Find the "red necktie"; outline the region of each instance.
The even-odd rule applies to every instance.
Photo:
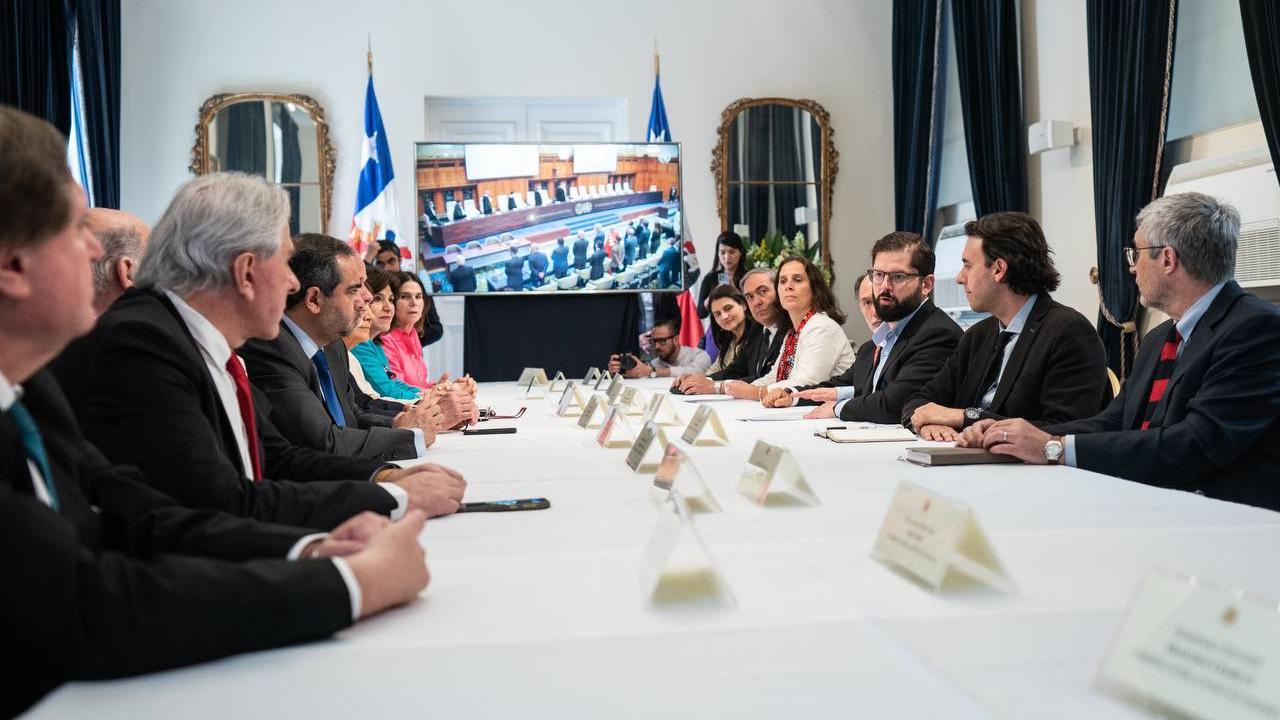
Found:
[[[236,386],[236,396],[241,418],[244,426],[250,459],[252,466],[252,479],[256,481],[262,478],[254,411],[248,378],[242,365],[237,356],[233,353],[229,358],[226,364],[226,368],[230,374]]]
[[[1177,350],[1182,338],[1175,326],[1162,348],[1158,364],[1154,375],[1143,418],[1141,429],[1145,430],[1150,427],[1155,408],[1162,398],[1174,369],[1177,358]]]

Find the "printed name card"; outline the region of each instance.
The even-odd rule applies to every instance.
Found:
[[[538,383],[537,378],[531,378],[528,383],[526,389],[526,399],[541,399],[546,397],[547,390],[547,386]]]
[[[732,607],[736,601],[716,564],[707,544],[698,531],[689,508],[680,493],[673,492],[661,511],[661,515],[642,556],[639,572],[639,589],[646,603],[662,605],[690,603],[709,603]]]
[[[801,468],[789,450],[759,439],[753,448],[739,481],[738,490],[761,506],[770,505],[798,504],[816,506],[821,504],[817,496],[805,479]]]
[[[585,404],[584,398],[574,382],[570,381],[562,393],[557,410],[557,415],[563,417],[578,416]]]
[[[616,403],[620,394],[624,388],[622,381],[622,377],[620,374],[614,376],[607,387],[606,394],[611,404],[612,403]]]
[[[565,374],[562,372],[557,372],[554,378],[553,377],[548,388],[548,392],[555,392],[563,390],[567,381]]]
[[[593,383],[597,381],[601,378],[601,371],[595,366],[589,368],[583,380],[582,385],[591,387],[594,389]]]
[[[543,368],[533,368],[525,367],[517,381],[517,385],[523,386],[527,386],[531,380],[536,380],[537,384],[542,385],[548,385],[548,380]]]
[[[724,427],[715,411],[709,405],[700,405],[680,438],[687,443],[700,446],[720,446],[728,444],[728,439]],[[702,437],[704,430],[710,426],[710,436]]]
[[[685,424],[680,418],[670,397],[666,394],[656,393],[648,405],[646,413],[644,417],[645,421],[652,421],[662,426],[680,426]]]
[[[871,557],[886,564],[897,567],[918,578],[936,592],[943,590],[946,583],[958,575],[1007,593],[1016,593],[1016,588],[978,523],[976,515],[970,507],[905,480],[899,486],[891,503],[872,550]]]
[[[604,395],[600,393],[594,393],[588,401],[578,418],[577,425],[582,428],[596,428],[601,426],[601,422],[596,419],[603,415],[607,401]]]
[[[1148,572],[1133,599],[1100,671],[1098,687],[1144,709],[1167,715],[1230,720],[1256,720],[1280,718],[1280,606],[1192,578],[1156,571]]]
[[[624,389],[619,398],[619,404],[623,405],[627,415],[643,416],[646,412],[646,405],[647,401],[644,393],[636,388],[629,387]]]
[[[668,442],[656,471],[653,486],[672,494],[678,492],[691,510],[695,512],[714,513],[721,512],[721,507],[689,455],[689,447],[680,441],[674,440]]]
[[[630,448],[635,440],[635,434],[626,420],[621,406],[610,404],[596,438],[597,444],[603,448]]]
[[[644,423],[628,453],[626,460],[627,465],[635,472],[655,472],[666,448],[668,441],[662,429],[654,423],[650,421]]]
[[[602,385],[612,382],[612,378],[609,372],[605,371],[597,378],[595,384],[591,386],[593,390],[600,390]]]

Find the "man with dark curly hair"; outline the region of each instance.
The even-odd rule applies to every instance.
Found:
[[[961,430],[979,420],[1021,416],[1037,422],[1065,422],[1094,415],[1110,399],[1103,347],[1091,323],[1080,313],[1053,300],[1048,294],[1058,287],[1060,278],[1041,227],[1031,216],[1018,212],[992,213],[965,225],[967,240],[957,281],[963,287],[972,310],[992,314],[966,332],[940,372],[905,404],[901,420],[927,440],[956,441]]]

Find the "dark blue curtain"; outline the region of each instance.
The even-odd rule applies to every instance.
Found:
[[[994,212],[1027,211],[1027,151],[1021,94],[1017,0],[951,0],[963,122],[975,209],[978,216]]]
[[[1247,51],[1256,98],[1274,166],[1280,170],[1280,4],[1272,0],[1240,0],[1240,7]]]
[[[1137,212],[1157,197],[1168,113],[1178,0],[1087,0],[1087,33],[1091,103],[1093,171],[1098,272],[1103,305],[1098,322],[1099,333],[1108,352],[1108,363],[1123,379],[1137,347],[1137,289],[1123,256],[1123,248],[1132,243]]]
[[[895,207],[896,229],[921,233],[929,243],[933,242],[945,93],[945,76],[939,36],[943,30],[943,0],[894,0],[892,31],[892,69],[893,91]]]
[[[12,106],[49,122],[66,136],[71,125],[71,24],[66,0],[0,0],[0,75],[0,103]]]
[[[75,0],[82,86],[84,131],[89,154],[95,205],[99,207],[119,208],[120,165],[121,31],[120,0]]]

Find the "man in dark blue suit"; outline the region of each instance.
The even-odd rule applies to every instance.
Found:
[[[459,257],[457,263],[449,272],[450,281],[454,292],[475,292],[477,286],[474,268],[470,268],[467,264],[464,258]]]
[[[586,269],[589,259],[589,244],[583,231],[579,231],[573,245],[573,265],[576,270]]]
[[[681,281],[681,260],[680,253],[677,247],[675,238],[669,238],[659,260],[659,283],[662,288],[678,287]]]
[[[553,273],[556,278],[563,278],[567,276],[569,272],[569,265],[568,258],[569,250],[565,243],[564,238],[557,238],[557,247],[552,250],[552,267]]]
[[[547,256],[542,252],[535,248],[531,252],[528,258],[528,262],[530,269],[530,278],[531,284],[535,287],[540,286],[546,282],[546,274],[549,263]]]
[[[647,220],[642,220],[637,222],[636,231],[636,235],[639,242],[640,250],[640,257],[644,257],[656,250],[651,244],[651,230],[649,229]]]
[[[1038,428],[1021,419],[979,422],[966,431],[961,442],[1038,464],[1061,463],[1162,487],[1193,491],[1217,498],[1280,510],[1280,359],[1280,310],[1243,290],[1233,279],[1241,217],[1233,207],[1202,193],[1185,193],[1157,199],[1140,212],[1133,246],[1125,251],[1144,306],[1164,311],[1171,319],[1151,330],[1140,348],[1131,374],[1118,396],[1102,413],[1089,418]]]
[[[638,252],[638,242],[634,228],[628,228],[624,242],[625,254],[625,266],[630,267],[636,260]]]
[[[607,257],[602,246],[597,246],[590,258],[590,269],[589,280],[597,280],[602,278],[604,274],[604,263]]]
[[[519,256],[514,253],[507,260],[505,264],[506,282],[508,290],[519,291],[523,290],[524,278],[524,258]]]

